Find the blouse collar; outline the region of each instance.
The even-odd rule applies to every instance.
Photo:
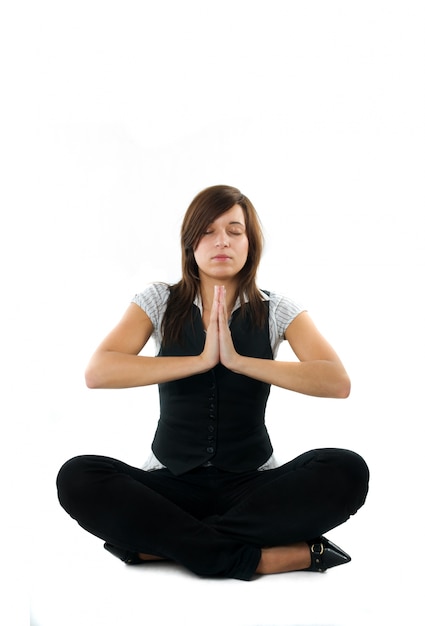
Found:
[[[200,310],[202,317],[203,311],[202,300],[199,293],[195,296],[194,303]],[[231,312],[231,316],[238,308],[240,308],[241,304],[239,295]],[[270,299],[266,293],[260,289],[260,293],[262,297],[263,301],[269,301]],[[243,294],[244,303],[248,303],[249,299],[246,293]]]

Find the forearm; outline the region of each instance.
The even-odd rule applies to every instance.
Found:
[[[293,391],[312,396],[334,398],[347,398],[350,392],[350,380],[341,363],[335,361],[317,360],[298,362],[288,362],[264,359],[253,358],[237,355],[231,368],[236,373]]]
[[[86,385],[90,388],[117,389],[157,384],[186,377],[206,371],[210,368],[201,355],[197,356],[171,357],[154,357],[134,355],[110,351],[102,351],[94,354],[85,372]]]

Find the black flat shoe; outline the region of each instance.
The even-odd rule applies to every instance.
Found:
[[[118,548],[112,544],[106,543],[104,545],[105,549],[119,559],[129,565],[135,565],[143,563],[143,560],[139,557],[137,553],[133,553],[123,549]]]
[[[351,557],[340,548],[324,537],[323,536],[308,542],[311,552],[311,566],[304,571],[324,572],[330,568],[347,563],[351,561]]]

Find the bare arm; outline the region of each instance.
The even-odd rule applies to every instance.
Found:
[[[110,332],[93,354],[86,369],[85,376],[86,383],[89,388],[124,388],[156,384],[182,378],[207,371],[218,362],[218,350],[215,363],[204,355],[181,357],[163,357],[159,358],[139,355],[153,332],[153,325],[146,313],[137,305],[132,303],[117,326]]]
[[[297,362],[287,361],[265,360],[241,357],[234,364],[235,372],[290,390],[312,396],[336,398],[347,398],[350,392],[350,380],[341,362],[333,349],[318,332],[307,313],[301,313],[291,324],[287,330],[287,338],[296,355],[301,359]]]

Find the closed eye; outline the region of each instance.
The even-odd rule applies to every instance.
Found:
[[[238,235],[242,235],[244,231],[240,230],[229,230],[228,232],[229,234]],[[214,233],[214,231],[213,230],[209,230],[202,233],[205,235],[209,235]]]

